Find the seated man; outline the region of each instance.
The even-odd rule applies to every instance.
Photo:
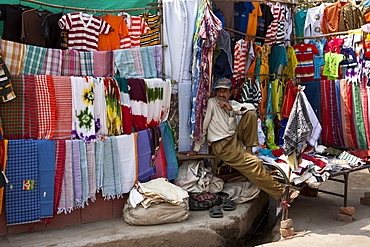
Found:
[[[229,99],[231,94],[230,89],[232,85],[230,79],[223,78],[216,81],[214,87],[216,91],[216,97],[209,99],[206,114],[203,125],[203,132],[199,141],[196,141],[192,151],[182,153],[189,155],[193,155],[197,154],[204,142],[206,134],[208,140],[211,144],[213,153],[224,162],[237,170],[249,179],[253,183],[277,200],[283,197],[285,189],[272,176],[266,169],[259,158],[252,153],[252,147],[258,145],[257,124],[257,116],[255,107],[249,103],[240,103]],[[292,202],[298,195],[299,191],[290,191],[289,196],[289,202]],[[236,114],[243,115],[238,125],[236,121]]]

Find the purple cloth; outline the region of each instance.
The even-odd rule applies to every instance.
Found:
[[[149,129],[148,129],[137,132],[137,141],[138,163],[138,180],[141,182],[145,182],[150,180],[150,176],[155,174],[155,172],[153,167],[151,167],[151,156],[152,156],[151,152],[152,152],[150,143],[151,143],[150,137],[150,133]]]

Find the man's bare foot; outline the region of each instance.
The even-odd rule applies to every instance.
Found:
[[[289,194],[288,203],[292,203],[295,199],[296,198],[299,196],[300,192],[301,191],[297,190],[290,189]]]

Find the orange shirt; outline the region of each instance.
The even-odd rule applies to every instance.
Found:
[[[341,2],[341,0],[338,0],[337,2],[333,4],[328,6],[324,9],[322,21],[321,26],[323,34],[338,32],[339,28],[340,10],[341,12],[342,7],[348,3],[350,2]]]
[[[109,34],[103,34],[99,35],[98,44],[98,51],[100,51],[115,50],[120,48],[120,40],[128,35],[128,29],[126,23],[122,17],[114,15],[109,15],[109,14],[100,18],[104,19],[111,27],[111,29]]]
[[[255,9],[251,12],[253,13],[249,13],[248,26],[246,32],[247,34],[255,36],[256,34],[258,21],[258,17],[263,15],[260,7],[260,3],[258,2],[253,2],[254,8]],[[255,38],[248,36],[246,36],[245,40],[252,40]]]

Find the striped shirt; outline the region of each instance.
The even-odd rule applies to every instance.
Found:
[[[96,51],[98,47],[98,40],[99,34],[108,34],[110,30],[111,26],[107,22],[100,18],[90,14],[86,13],[78,12],[73,13],[69,13],[61,17],[61,18],[58,22],[59,27],[64,30],[69,30],[68,35],[68,50],[91,51]]]
[[[315,45],[311,44],[306,44],[302,42],[301,42],[294,46],[293,46],[296,56],[298,63],[298,64],[295,70],[296,74],[296,77],[301,77],[301,81],[302,80],[304,80],[302,78],[308,78],[312,79],[314,72],[313,55],[315,54],[319,54],[319,52]]]
[[[145,20],[151,30],[149,33],[141,35],[140,38],[140,45],[141,47],[146,46],[150,46],[160,44],[159,30],[159,26],[160,22],[159,19],[159,15],[147,13],[143,13],[139,15]]]
[[[151,30],[143,18],[138,16],[133,16],[123,12],[118,15],[123,17],[127,25],[128,31],[128,35],[122,39],[120,41],[120,48],[123,49],[127,49],[135,47],[140,47],[140,35],[146,34],[150,32]]]

